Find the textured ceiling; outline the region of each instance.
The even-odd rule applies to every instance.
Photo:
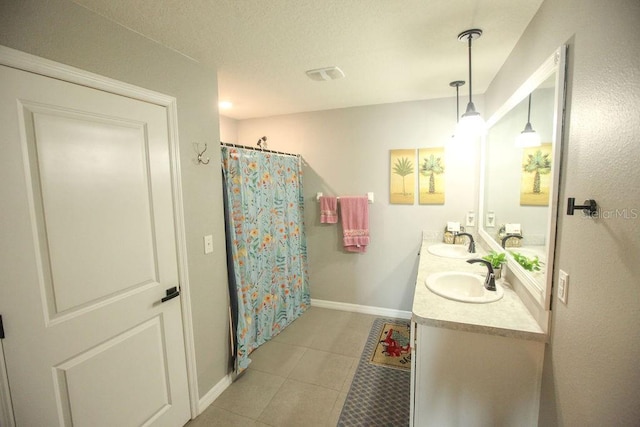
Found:
[[[484,35],[473,42],[473,93],[483,93],[509,54],[542,2],[536,0],[73,0],[83,6],[218,71],[220,100],[232,101],[235,107],[222,113],[228,117],[242,119],[300,112],[453,96],[456,91],[448,85],[453,80],[468,80],[466,43],[458,41],[457,34],[469,28],[481,28]],[[305,70],[338,65],[347,76],[343,79],[325,82],[312,81],[305,74]],[[469,91],[466,85],[461,88],[461,96]]]

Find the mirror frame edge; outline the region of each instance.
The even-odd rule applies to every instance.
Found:
[[[554,101],[555,108],[553,120],[553,132],[554,141],[553,153],[554,159],[551,172],[553,185],[551,186],[549,195],[550,207],[547,218],[548,224],[546,233],[547,245],[547,269],[545,279],[545,286],[542,290],[534,279],[507,252],[507,266],[518,278],[533,298],[544,310],[549,311],[551,302],[553,278],[555,267],[555,247],[560,185],[560,172],[562,159],[563,133],[566,96],[566,67],[567,45],[563,44],[557,49],[541,65],[507,100],[489,119],[486,124],[487,131],[529,94],[556,71],[556,79]],[[478,229],[478,233],[486,245],[492,250],[499,252],[506,252],[489,234],[484,227],[485,213],[484,199],[485,193],[486,151],[486,136],[482,136],[481,143],[479,189],[480,189],[478,210],[480,225]]]

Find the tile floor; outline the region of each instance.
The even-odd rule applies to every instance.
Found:
[[[223,392],[200,416],[188,423],[185,427],[234,426],[263,426],[286,427],[336,426],[350,386],[375,316],[311,307],[276,337],[253,352],[251,365],[243,375]]]

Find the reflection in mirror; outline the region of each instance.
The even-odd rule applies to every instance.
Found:
[[[542,289],[544,285],[543,277],[546,264],[546,239],[550,181],[551,145],[553,128],[555,84],[555,72],[540,86],[532,92],[531,123],[541,140],[541,146],[523,148],[516,146],[516,140],[527,122],[528,104],[528,97],[524,99],[510,111],[489,130],[486,148],[485,191],[484,197],[487,210],[494,213],[496,227],[492,230],[487,228],[487,232],[494,240],[508,251],[517,252],[533,259],[537,256],[541,263],[541,270],[532,273]],[[520,233],[509,230],[513,234],[522,238],[508,238],[506,224],[519,225]]]
[[[489,129],[484,142],[481,184],[482,192],[481,201],[482,222],[479,234],[493,250],[506,250],[508,256],[508,268],[516,275],[542,307],[547,310],[550,292],[551,272],[555,240],[555,221],[557,209],[557,198],[561,125],[564,85],[564,50],[561,49],[544,63],[488,122]],[[516,141],[529,122],[542,141],[539,146],[522,147]]]

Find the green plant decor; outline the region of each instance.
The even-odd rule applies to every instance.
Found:
[[[533,258],[529,258],[519,253],[511,251],[510,253],[519,264],[527,271],[536,272],[541,270],[540,262],[537,256]]]
[[[483,260],[489,261],[494,269],[499,269],[506,261],[505,256],[506,258],[506,254],[502,252],[503,253],[497,253],[496,251],[492,251],[487,255],[482,258]]]

